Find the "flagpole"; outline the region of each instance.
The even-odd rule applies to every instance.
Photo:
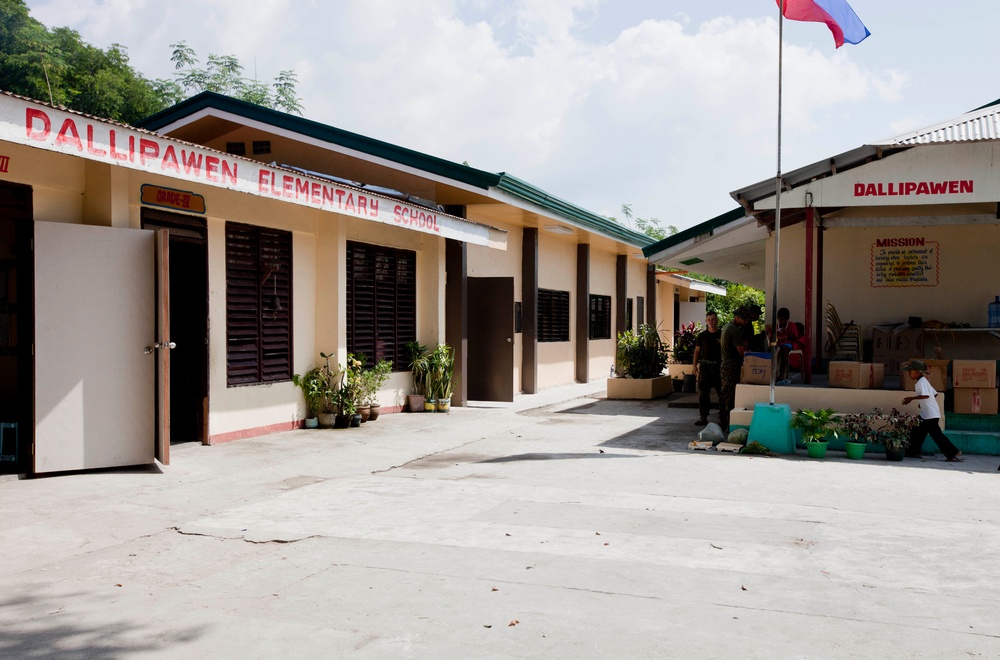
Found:
[[[782,106],[782,57],[783,35],[783,16],[785,0],[779,0],[779,37],[778,60],[777,133],[777,163],[775,205],[775,224],[774,275],[772,289],[772,297],[769,316],[771,320],[771,333],[769,337],[771,352],[771,374],[769,392],[769,403],[773,405],[775,401],[775,388],[778,357],[776,336],[777,326],[776,314],[777,310],[780,252],[781,196],[782,181],[781,168],[781,142],[782,132],[781,128]]]

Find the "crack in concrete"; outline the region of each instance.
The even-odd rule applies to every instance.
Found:
[[[393,470],[403,468],[410,465],[427,459],[432,457],[439,456],[458,449],[462,449],[487,438],[483,437],[452,447],[417,457],[408,461],[401,465],[394,465],[387,468],[377,470],[373,470],[369,473],[373,475],[387,473]]]

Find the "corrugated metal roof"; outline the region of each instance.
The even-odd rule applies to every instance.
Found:
[[[952,119],[917,130],[905,132],[885,139],[869,142],[862,146],[782,174],[786,189],[790,189],[814,179],[835,174],[919,145],[992,140],[1000,140],[1000,99]],[[731,192],[731,196],[740,203],[752,206],[755,202],[775,195],[775,179],[770,178]]]
[[[886,139],[874,142],[873,145],[903,145],[936,144],[990,140],[1000,139],[1000,105],[994,103],[947,121],[913,131],[909,131]]]

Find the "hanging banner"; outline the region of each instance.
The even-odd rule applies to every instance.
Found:
[[[265,165],[259,162],[161,136],[113,122],[59,109],[0,93],[0,140],[70,155],[189,182],[238,191],[371,221],[392,225],[473,244],[505,249],[507,232],[478,223],[326,180]]]
[[[876,288],[911,287],[933,287],[939,285],[939,242],[929,241],[921,237],[879,238],[871,245],[871,287]]]

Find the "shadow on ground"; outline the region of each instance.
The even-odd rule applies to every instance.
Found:
[[[174,630],[165,635],[160,633],[153,637],[151,632],[140,626],[119,621],[95,626],[85,625],[62,607],[46,598],[28,595],[18,595],[0,602],[0,612],[8,616],[16,613],[22,616],[16,619],[0,619],[0,658],[16,658],[20,660],[83,658],[90,660],[114,659],[133,656],[147,652],[163,652],[171,649],[172,645],[194,642],[204,633],[203,629]],[[89,599],[89,594],[59,595],[59,602]]]

